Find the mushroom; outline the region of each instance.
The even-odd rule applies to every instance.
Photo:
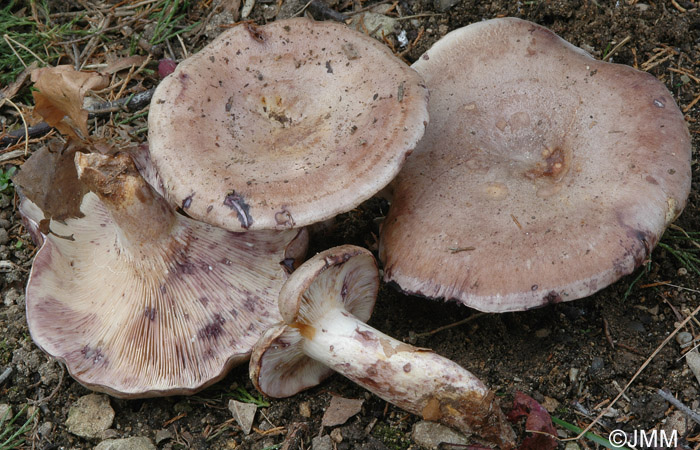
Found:
[[[260,26],[244,23],[226,31],[198,53],[180,63],[174,72],[160,83],[153,97],[149,115],[149,140],[151,156],[170,200],[192,217],[234,231],[293,228],[319,222],[350,210],[379,191],[395,177],[408,154],[423,134],[427,120],[427,91],[419,75],[392,54],[384,45],[341,24],[296,18]]]
[[[514,433],[505,420],[493,392],[472,374],[455,363],[427,349],[417,348],[392,338],[363,323],[371,316],[379,285],[379,276],[374,258],[368,250],[345,244],[320,253],[307,261],[292,273],[280,291],[279,308],[285,323],[269,328],[254,347],[250,363],[250,376],[256,388],[269,397],[286,397],[317,384],[335,370],[387,401],[431,421],[438,421],[467,433],[473,433],[503,449],[513,447]]]
[[[67,170],[66,164],[52,160],[48,152],[39,152],[23,168],[23,176],[17,179],[22,198],[21,209],[29,228],[43,243],[34,260],[26,292],[27,321],[33,341],[46,352],[64,362],[73,377],[88,388],[127,398],[192,393],[220,380],[233,365],[247,360],[253,344],[267,327],[281,320],[275,301],[286,275],[284,259],[301,257],[305,250],[305,232],[297,230],[234,233],[178,215],[139,175],[129,155],[74,154],[79,180],[68,173],[30,174],[32,168]],[[75,194],[46,200],[31,181],[44,177],[56,191]],[[74,209],[65,206],[74,201]]]
[[[588,296],[619,279],[645,262],[666,227],[682,212],[689,193],[691,145],[684,119],[668,90],[655,77],[626,66],[598,61],[541,26],[512,17],[476,23],[447,34],[412,65],[424,77],[431,92],[429,108],[432,123],[392,186],[394,199],[381,231],[380,258],[384,264],[385,281],[397,283],[404,292],[435,298],[456,299],[473,308],[489,312],[517,311]]]

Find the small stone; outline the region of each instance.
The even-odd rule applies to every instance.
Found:
[[[569,371],[569,380],[571,384],[575,384],[578,380],[579,370],[578,368],[572,367]]]
[[[692,422],[689,422],[689,418],[682,412],[676,410],[667,416],[667,419],[663,429],[666,433],[667,436],[669,436],[675,431],[682,436],[686,434],[689,430],[689,426]]]
[[[635,6],[637,8],[641,11],[646,11],[649,9],[650,5],[645,3],[636,3]]]
[[[331,437],[328,434],[323,436],[317,436],[312,439],[312,450],[333,450],[333,445]]]
[[[421,421],[414,425],[412,433],[412,437],[416,444],[427,449],[434,450],[440,449],[440,443],[460,445],[466,445],[468,442],[467,437],[441,424],[433,422]]]
[[[118,439],[110,439],[100,442],[93,450],[156,450],[156,448],[148,438],[144,437],[130,437],[132,438]]]
[[[1,424],[8,420],[12,417],[13,413],[12,408],[9,404],[0,404],[0,424]]]
[[[565,449],[566,450],[580,450],[580,447],[574,442],[570,442],[566,444]]]
[[[536,331],[535,334],[537,338],[544,338],[548,337],[551,333],[551,330],[544,328]]]
[[[158,446],[162,442],[173,438],[173,434],[170,430],[166,429],[161,429],[157,431],[156,432],[155,437],[155,441]]]
[[[78,399],[70,408],[66,425],[71,433],[81,437],[90,438],[100,437],[101,433],[108,429],[112,424],[115,414],[106,395],[96,394],[89,394]]]
[[[539,403],[550,413],[554,413],[557,409],[559,407],[560,403],[559,401],[551,397],[545,396],[543,401]]]
[[[43,422],[37,429],[37,433],[40,437],[44,439],[48,439],[51,435],[53,430],[53,423],[49,421],[45,422]]]
[[[246,435],[250,433],[257,408],[256,404],[241,402],[232,399],[229,400],[228,407],[234,418],[242,430]]]
[[[7,230],[3,228],[0,228],[0,245],[4,245],[8,243],[10,239],[9,240],[9,236]]]
[[[459,3],[459,0],[434,0],[434,6],[438,11],[442,12],[446,12],[452,8]]]
[[[591,371],[596,372],[602,370],[604,366],[604,360],[600,357],[596,357],[598,356],[592,358],[591,367]]]
[[[395,33],[400,27],[399,21],[395,18],[384,15],[371,12],[364,12],[353,17],[351,24],[355,29],[361,32],[363,31],[362,24],[364,24],[364,28],[371,33],[373,37],[380,38]]]
[[[322,419],[322,425],[331,427],[344,424],[349,418],[360,412],[364,400],[360,399],[349,399],[337,396],[332,396],[330,404],[326,410]]]
[[[301,402],[299,405],[299,413],[302,417],[306,418],[310,418],[311,416],[311,411],[309,402]]]
[[[10,306],[14,304],[19,304],[19,300],[22,295],[18,290],[14,288],[10,288],[5,294],[3,301],[5,306]]]
[[[336,428],[331,431],[330,436],[333,441],[337,444],[342,442],[343,441],[343,437],[340,429]]]

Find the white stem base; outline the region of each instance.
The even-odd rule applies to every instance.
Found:
[[[429,350],[417,348],[394,339],[369,326],[342,309],[331,309],[313,324],[313,333],[305,332],[304,352],[310,357],[325,364],[387,401],[428,420],[441,422],[465,432],[470,432],[502,444],[502,448],[509,448],[514,439],[513,431],[506,423],[492,393],[479,379],[457,364]]]

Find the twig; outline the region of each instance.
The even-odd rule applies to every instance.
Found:
[[[480,312],[474,314],[467,318],[454,323],[439,327],[431,331],[420,333],[416,333],[413,337],[423,337],[432,335],[445,330],[451,328],[462,325],[485,315],[487,313]]]
[[[655,357],[682,328],[700,311],[700,305],[674,329],[654,351],[640,367],[629,381],[608,406],[599,413],[596,417],[583,431],[573,438],[566,439],[563,441],[575,440],[579,440],[585,436],[590,430],[619,399],[623,396],[625,392]]]
[[[155,88],[153,88],[125,98],[114,101],[97,104],[86,108],[89,113],[90,118],[97,117],[120,111],[135,112],[147,106],[151,99]],[[8,134],[0,139],[0,148],[5,148],[15,144],[25,137],[32,139],[43,136],[53,129],[45,122],[41,122],[36,125],[28,128],[25,134],[25,130],[16,130]]]
[[[665,400],[681,411],[693,420],[699,424],[700,424],[700,415],[688,407],[679,400],[674,397],[671,393],[663,389],[659,388],[656,393]]]
[[[0,147],[5,148],[15,144],[25,137],[32,139],[42,136],[50,132],[52,128],[45,122],[41,122],[36,125],[28,128],[25,135],[25,130],[21,129],[13,131],[0,138]]]
[[[687,113],[692,107],[700,101],[700,94],[693,99],[690,104],[683,108],[683,113]]]
[[[13,367],[9,366],[0,374],[0,384],[1,384],[7,379],[8,379],[11,374],[13,369],[11,368]]]
[[[606,339],[610,346],[613,350],[615,349],[615,345],[609,330],[609,325],[607,319],[603,318],[604,332]]]
[[[631,40],[631,36],[628,35],[617,44],[607,53],[603,59],[604,61],[608,61],[611,57],[614,54],[623,46]]]
[[[11,100],[8,98],[3,98],[0,102],[0,107],[6,102],[8,103],[16,109],[22,121],[25,139],[25,157],[28,153],[28,145],[29,137],[28,126],[23,114],[19,107]]]
[[[678,4],[676,0],[671,0],[672,5],[679,11],[683,13],[687,12],[687,10]]]

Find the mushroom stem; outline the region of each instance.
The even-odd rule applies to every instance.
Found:
[[[298,329],[304,338],[303,351],[309,357],[325,364],[385,400],[421,417],[426,420],[435,421],[499,444],[499,448],[511,448],[514,441],[513,431],[506,423],[493,393],[475,376],[454,362],[427,349],[417,348],[386,335],[359,320],[337,303],[338,307],[330,309],[311,325],[296,322],[290,326]]]
[[[122,245],[141,243],[151,244],[172,238],[171,231],[176,222],[175,213],[164,198],[157,195],[154,191],[138,173],[130,157],[124,153],[117,154],[111,157],[99,154],[90,154],[76,153],[76,165],[80,179],[91,191],[95,192],[110,211],[112,218],[118,225]]]

